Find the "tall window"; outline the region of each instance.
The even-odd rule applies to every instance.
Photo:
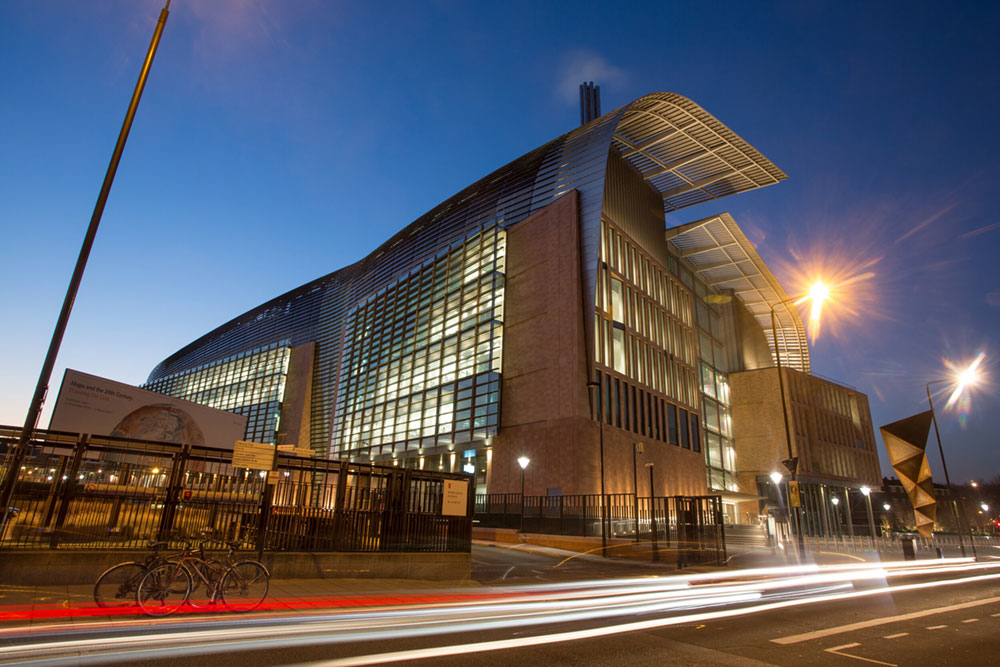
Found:
[[[416,455],[421,448],[481,440],[496,433],[498,423],[503,319],[505,233],[495,226],[465,240],[358,305],[348,317],[334,416],[332,450],[344,456]]]
[[[246,416],[248,420],[244,437],[249,441],[275,443],[290,352],[288,340],[258,348],[183,372],[161,378],[142,386],[148,390]]]

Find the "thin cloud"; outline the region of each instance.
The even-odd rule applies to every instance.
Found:
[[[584,82],[592,81],[598,86],[621,87],[627,78],[624,70],[611,64],[601,55],[595,52],[584,50],[569,52],[565,57],[565,64],[561,69],[561,75],[557,85],[557,92],[560,98],[569,103],[576,103],[579,99],[579,85]]]
[[[962,240],[966,240],[989,232],[1000,228],[1000,222],[999,222],[984,226],[974,230],[961,234],[958,238]]]
[[[986,301],[988,305],[995,307],[1000,307],[1000,291],[994,291],[986,294]]]
[[[935,222],[953,210],[959,203],[956,201],[920,222],[915,225],[895,241],[896,245],[931,224]]]

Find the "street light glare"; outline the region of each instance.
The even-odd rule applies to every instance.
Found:
[[[864,486],[860,487],[860,492],[866,497],[870,494],[871,490],[870,487]]]
[[[821,281],[817,281],[810,289],[809,295],[814,304],[821,303],[829,296],[829,288]]]
[[[523,471],[530,463],[530,459],[526,456],[522,456],[517,459],[517,461]]]
[[[770,474],[770,478],[775,485],[779,484],[782,481],[783,477],[782,473],[776,471],[771,473]]]
[[[980,352],[970,364],[967,368],[957,373],[955,390],[954,389],[945,406],[946,410],[955,406],[967,386],[974,386],[979,381],[980,377],[979,368],[985,358],[985,352]]]
[[[821,280],[817,280],[810,288],[808,293],[794,300],[796,305],[800,304],[808,300],[811,304],[809,321],[810,337],[813,342],[818,337],[820,325],[820,319],[823,302],[829,298],[829,287]]]

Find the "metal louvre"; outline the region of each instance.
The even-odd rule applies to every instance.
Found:
[[[665,211],[670,211],[755,188],[776,183],[788,177],[761,154],[693,102],[673,93],[653,93],[625,107],[614,137],[614,145],[663,196]]]
[[[754,316],[764,331],[774,358],[776,346],[780,349],[782,365],[807,373],[811,372],[807,337],[800,314],[793,304],[787,301],[789,297],[728,212],[666,230],[666,238],[678,249],[680,256],[687,260],[707,285],[723,290],[732,290]],[[776,306],[775,312],[777,331],[773,330],[770,315],[772,306]]]

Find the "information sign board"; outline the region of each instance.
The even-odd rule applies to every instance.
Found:
[[[447,516],[467,516],[468,488],[468,482],[463,480],[444,480],[444,493],[442,507],[442,515]]]
[[[272,470],[275,458],[275,446],[265,443],[258,443],[236,440],[234,447],[232,462],[233,467],[260,470]]]

